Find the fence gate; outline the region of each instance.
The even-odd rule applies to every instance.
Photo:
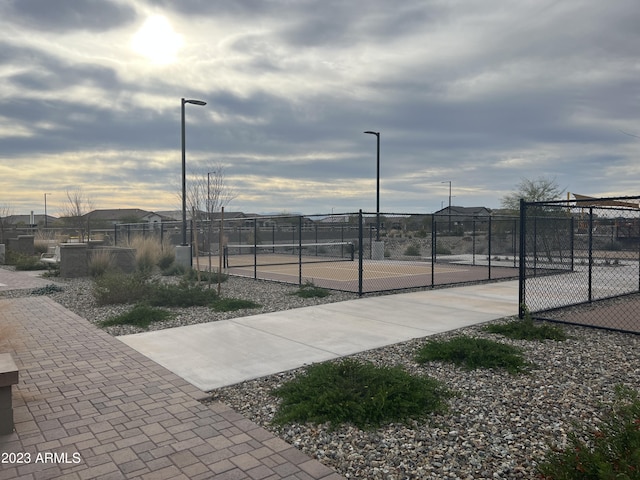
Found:
[[[519,289],[520,317],[524,316],[526,307],[534,318],[640,333],[640,236],[640,197],[592,198],[582,197],[571,201],[521,202],[520,217],[520,285]]]

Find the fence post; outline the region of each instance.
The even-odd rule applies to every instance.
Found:
[[[359,246],[359,250],[358,283],[358,291],[360,297],[363,293],[363,218],[362,209],[359,210],[358,235]]]
[[[589,224],[588,243],[588,259],[589,257],[588,266],[588,302],[591,303],[592,301],[592,285],[593,263],[593,207],[589,207]]]
[[[476,266],[476,222],[475,217],[472,221],[472,265]]]
[[[571,267],[572,273],[575,269],[575,246],[574,242],[575,230],[574,231],[575,225],[575,221],[573,217],[573,215],[570,219],[570,245]]]
[[[299,233],[298,238],[298,247],[299,273],[299,286],[303,285],[302,284],[302,233],[303,217],[299,215],[298,220],[298,229]]]
[[[491,272],[492,252],[492,238],[493,234],[492,229],[492,218],[493,217],[489,216],[488,225],[488,279],[491,280]]]
[[[435,217],[433,214],[431,218],[432,222],[431,229],[432,230],[431,249],[431,288],[434,288],[435,284],[435,273],[436,253],[436,249],[437,235],[436,231],[437,227]]]
[[[520,199],[520,229],[519,274],[519,291],[518,318],[523,319],[525,314],[526,296],[525,292],[526,270],[526,204],[524,199]]]
[[[258,240],[257,223],[257,218],[254,218],[253,221],[254,245],[254,279],[257,279],[257,244]]]

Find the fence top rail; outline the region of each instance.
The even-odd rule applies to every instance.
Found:
[[[578,198],[571,199],[528,202],[523,200],[522,202],[525,207],[532,206],[553,206],[576,207],[587,207],[604,208],[618,210],[640,210],[640,196],[603,197],[592,197],[582,198],[585,196],[578,196]]]

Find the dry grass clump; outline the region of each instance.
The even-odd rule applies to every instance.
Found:
[[[160,266],[160,268],[165,268],[173,262],[175,258],[175,252],[174,247],[167,242],[160,242],[157,238],[137,236],[130,241],[128,246],[136,251],[135,255],[136,269],[141,272],[146,273],[151,273],[156,266]]]
[[[92,250],[89,258],[88,265],[89,272],[92,277],[97,277],[102,275],[115,266],[115,256],[112,251],[100,248],[98,249]]]

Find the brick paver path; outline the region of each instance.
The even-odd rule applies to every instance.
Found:
[[[46,297],[24,297],[14,299],[0,298],[0,352],[11,352],[19,369],[20,380],[13,392],[16,432],[0,437],[0,479],[65,479],[74,480],[99,479],[253,479],[339,480],[343,478],[329,468],[312,459],[221,403],[207,406],[196,400],[204,394],[175,375]]]

